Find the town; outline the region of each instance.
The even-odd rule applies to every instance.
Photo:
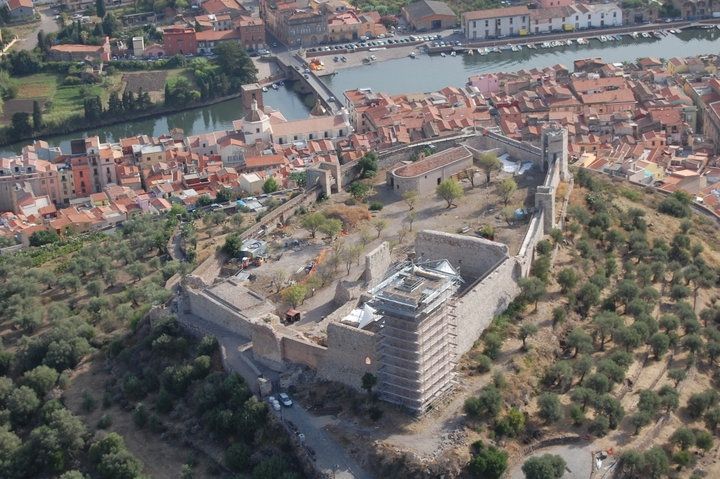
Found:
[[[720,6],[700,0],[626,1],[288,0],[59,0],[0,0],[0,445],[0,477],[82,479],[336,478],[689,479],[720,476],[720,376],[716,369],[720,354],[720,58]]]

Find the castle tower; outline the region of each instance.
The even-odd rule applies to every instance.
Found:
[[[246,111],[251,109],[252,103],[254,101],[256,101],[259,109],[264,111],[264,106],[262,90],[261,86],[257,83],[241,85],[241,99],[244,110]]]
[[[569,178],[568,157],[568,135],[567,130],[556,125],[552,125],[545,128],[542,133],[542,141],[541,145],[543,157],[543,170],[547,171],[556,161],[560,161],[559,169],[560,173],[560,179],[566,182]]]

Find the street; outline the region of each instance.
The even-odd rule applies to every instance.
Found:
[[[46,34],[58,31],[60,27],[58,23],[54,18],[56,14],[51,8],[47,7],[42,9],[38,8],[38,12],[40,15],[40,21],[31,25],[33,28],[13,45],[13,50],[17,51],[22,50],[33,50],[37,44],[37,33],[42,29]]]

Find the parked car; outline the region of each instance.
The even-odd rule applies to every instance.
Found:
[[[271,406],[275,411],[277,411],[281,410],[281,408],[280,404],[277,399],[273,396],[269,396],[267,399]]]
[[[291,407],[293,404],[293,402],[286,393],[280,393],[279,396],[279,401],[286,407]]]

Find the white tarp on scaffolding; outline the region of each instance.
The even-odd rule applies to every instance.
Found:
[[[358,327],[358,328],[362,329],[372,322],[377,320],[381,316],[376,314],[376,310],[367,304],[364,304],[362,308],[353,309],[348,315],[341,320],[342,323]]]

